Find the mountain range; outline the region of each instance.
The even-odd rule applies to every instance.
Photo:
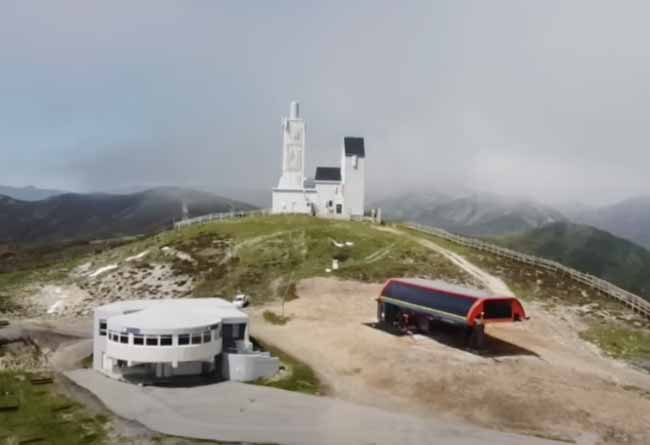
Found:
[[[553,208],[530,200],[509,198],[487,193],[473,193],[460,196],[452,196],[442,193],[410,193],[376,201],[375,206],[382,208],[384,216],[389,219],[406,220],[439,227],[455,233],[473,236],[494,236],[525,232],[554,222],[567,221],[565,216]]]
[[[208,193],[189,189],[164,187],[131,194],[61,194],[38,201],[26,201],[0,195],[0,243],[41,243],[74,240],[83,240],[149,233],[171,225],[173,221],[182,219],[185,208],[189,217],[218,212],[254,209],[251,205]]]
[[[565,265],[602,278],[650,300],[650,251],[629,241],[593,227],[565,222],[557,222],[517,235],[490,239],[495,242],[509,248],[542,257],[555,260]]]
[[[575,214],[572,219],[577,222],[590,225],[627,239],[645,247],[650,249],[650,195],[628,199],[612,205],[586,210]]]
[[[6,186],[0,185],[0,195],[8,196],[17,200],[28,201],[37,201],[49,198],[50,197],[67,193],[67,192],[59,190],[38,188],[33,186],[18,187]]]

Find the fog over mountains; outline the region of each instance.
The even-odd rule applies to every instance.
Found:
[[[555,222],[568,220],[565,216],[549,206],[526,199],[505,197],[488,193],[471,193],[458,196],[435,192],[433,193],[409,193],[378,201],[374,204],[382,209],[386,218],[413,221],[442,228],[452,232],[475,236],[502,235],[523,232]]]
[[[16,187],[0,185],[0,195],[8,196],[17,200],[30,201],[36,201],[45,199],[54,196],[66,193],[65,191],[50,189],[46,189],[38,188],[34,186]]]
[[[481,192],[467,192],[456,194],[435,191],[431,192],[415,191],[375,200],[373,206],[381,207],[386,218],[398,220],[408,220],[439,227],[458,233],[476,236],[494,236],[520,233],[556,222],[571,222],[589,225],[650,249],[650,196],[635,197],[615,204],[598,207],[592,207],[579,202],[565,203],[556,207],[525,198],[517,198]]]
[[[609,206],[591,207],[577,201],[555,207],[527,198],[520,198],[462,189],[456,194],[449,188],[405,192],[371,200],[369,206],[382,208],[385,219],[411,221],[443,228],[452,232],[474,236],[497,236],[517,234],[558,222],[570,222],[589,225],[650,249],[650,196],[631,198]],[[14,227],[20,224],[10,219],[20,213],[23,223],[30,213],[43,224],[47,216],[56,215],[56,222],[49,223],[59,227],[52,232],[53,239],[72,220],[62,219],[62,213],[69,210],[71,215],[92,217],[93,210],[104,218],[118,201],[125,206],[125,214],[130,214],[129,220],[142,222],[145,230],[181,217],[181,201],[191,202],[190,211],[192,215],[229,210],[231,205],[235,208],[269,207],[270,190],[232,187],[208,192],[172,187],[149,188],[144,186],[121,190],[115,189],[113,193],[73,194],[47,188],[0,186],[0,194],[18,201],[37,201],[50,198],[45,204],[8,204],[6,197],[0,205],[0,220],[6,221],[5,228],[0,230],[8,240],[8,225]],[[95,224],[95,230],[81,229],[81,236],[92,235],[100,224]],[[131,215],[135,208],[140,208],[146,217]],[[110,217],[106,227],[111,228],[116,221]],[[73,227],[62,231],[73,237]],[[47,235],[38,235],[38,239],[48,239]],[[129,233],[139,230],[126,228]],[[62,195],[66,198],[51,199]]]
[[[650,249],[650,196],[644,196],[629,199],[609,206],[587,210],[580,212],[574,216],[575,221],[593,226],[629,240]]]

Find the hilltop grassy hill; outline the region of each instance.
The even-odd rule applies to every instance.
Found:
[[[245,218],[183,228],[128,242],[94,244],[76,243],[51,249],[43,248],[0,252],[5,266],[0,271],[0,311],[40,317],[53,302],[49,297],[39,306],[39,295],[51,285],[56,294],[68,293],[76,297],[67,300],[66,314],[87,315],[94,307],[117,299],[199,297],[221,296],[230,299],[239,291],[249,294],[254,305],[285,298],[296,298],[295,285],[304,277],[327,276],[370,282],[381,282],[393,276],[415,276],[436,278],[480,288],[480,283],[439,254],[400,234],[378,230],[370,224],[322,219],[303,216],[268,216]],[[648,323],[635,317],[621,304],[563,276],[502,258],[458,246],[423,233],[402,229],[417,236],[430,239],[439,245],[463,256],[486,271],[500,278],[523,300],[539,302],[549,309],[569,307],[581,314],[587,314],[591,328],[585,335],[600,344],[611,345],[610,350],[622,356],[637,354],[632,346],[613,351],[631,339],[632,345],[641,346],[646,340]],[[331,271],[332,259],[339,259],[340,269]],[[650,361],[650,353],[643,352],[644,361]]]
[[[518,235],[492,239],[497,243],[510,248],[542,257],[552,259],[573,268],[597,276],[650,300],[650,251],[629,241],[589,226],[563,222],[553,224]]]
[[[370,282],[382,282],[392,276],[419,276],[445,279],[453,282],[481,286],[472,278],[440,255],[398,235],[378,231],[369,224],[327,220],[303,216],[269,216],[245,218],[172,230],[117,246],[75,243],[48,252],[42,249],[26,249],[10,252],[12,266],[0,271],[0,300],[6,307],[22,304],[39,284],[73,285],[88,294],[84,311],[95,305],[119,298],[200,297],[222,296],[229,299],[239,292],[246,292],[255,304],[288,295],[293,284],[306,277],[331,276]],[[113,270],[93,276],[92,272],[111,265],[116,266]],[[332,259],[338,259],[340,266],[338,270],[332,270]],[[138,260],[126,260],[144,253]]]
[[[458,282],[471,282],[471,278],[451,265],[441,256],[398,236],[376,231],[370,225],[352,222],[326,220],[302,216],[270,216],[228,221],[216,224],[200,225],[165,233],[142,243],[145,248],[151,242],[154,248],[166,246],[191,256],[194,261],[186,261],[175,257],[170,260],[176,273],[192,276],[195,282],[193,296],[232,295],[239,290],[250,294],[254,301],[263,301],[283,294],[289,285],[303,278],[315,276],[333,276],[363,281],[380,282],[392,276],[439,276]],[[330,271],[333,259],[338,259],[340,269]],[[141,249],[131,247],[132,252]],[[170,258],[159,258],[166,261]]]

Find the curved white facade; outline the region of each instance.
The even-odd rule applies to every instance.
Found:
[[[272,371],[277,371],[278,361],[270,356],[253,352],[248,335],[248,315],[229,302],[216,298],[204,299],[142,300],[122,301],[99,307],[95,310],[94,331],[94,349],[93,368],[115,378],[138,376],[157,378],[185,375],[208,374],[216,371],[235,380],[243,380],[251,374],[261,378]],[[262,376],[256,369],[230,370],[228,357],[233,354],[243,354],[251,357],[246,361],[252,364],[264,362]],[[262,362],[255,359],[262,357]]]

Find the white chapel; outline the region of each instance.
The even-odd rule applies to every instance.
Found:
[[[360,137],[345,137],[342,148],[340,167],[317,167],[314,180],[305,178],[305,121],[300,115],[299,103],[293,100],[290,107],[290,116],[282,119],[283,139],[283,155],[282,174],[277,187],[273,189],[272,213],[298,213],[345,219],[364,216],[365,194],[365,152],[364,139]]]

